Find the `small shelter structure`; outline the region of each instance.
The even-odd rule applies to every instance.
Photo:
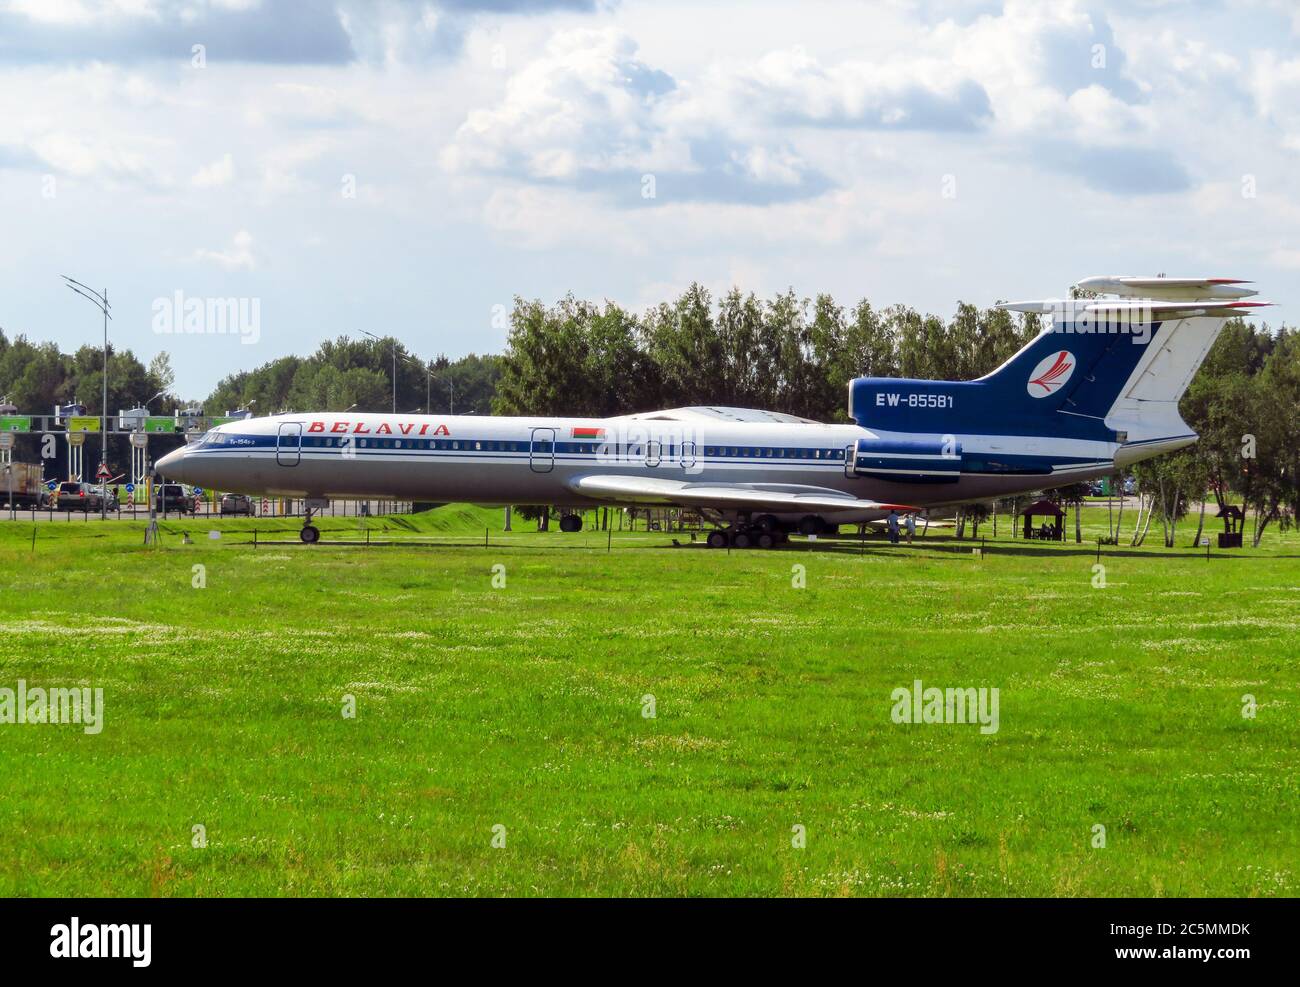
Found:
[[[1218,535],[1218,548],[1242,548],[1242,533],[1244,526],[1244,514],[1240,508],[1234,505],[1226,504],[1221,509],[1216,516],[1224,521],[1225,530]]]
[[[1023,511],[1024,520],[1023,537],[1027,540],[1040,540],[1063,541],[1065,511],[1058,505],[1046,499],[1035,502]],[[1034,518],[1044,519],[1036,526]]]

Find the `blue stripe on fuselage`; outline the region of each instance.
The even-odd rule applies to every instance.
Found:
[[[243,435],[224,433],[226,437],[221,444],[202,443],[189,447],[186,454],[224,456],[250,453],[258,458],[300,453],[306,458],[428,458],[461,461],[514,460],[525,463],[531,458],[527,440],[445,439],[366,439],[366,446],[314,445],[309,441],[318,437],[306,437],[300,449],[296,443],[278,444],[276,435]],[[726,450],[746,448],[752,455],[700,453],[693,459],[696,467],[753,463],[766,465],[844,470],[843,449],[784,447],[777,456],[775,447],[744,447],[727,445]],[[994,475],[1046,475],[1061,467],[1084,468],[1109,465],[1109,460],[1082,460],[1077,456],[966,453],[962,456],[960,473]],[[616,446],[593,443],[558,443],[554,454],[545,448],[536,453],[536,458],[565,463],[594,463],[623,467],[647,467],[644,452],[628,453],[629,448],[644,450],[642,446]],[[668,469],[681,469],[681,456],[666,445],[658,463]],[[908,471],[933,469],[931,461],[906,459],[889,465]],[[525,447],[513,449],[472,448],[476,445],[509,444]],[[402,446],[373,444],[400,441]],[[456,441],[461,448],[443,448]],[[567,447],[578,447],[583,451],[569,451]]]

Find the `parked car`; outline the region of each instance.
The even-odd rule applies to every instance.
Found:
[[[106,495],[102,487],[93,486],[87,483],[75,481],[61,482],[53,495],[53,506],[59,510],[74,510],[96,512],[101,511],[101,503],[104,510],[115,511],[119,508],[116,497],[110,493]]]
[[[96,485],[91,487],[93,497],[104,498],[107,504],[106,509],[109,511],[117,511],[120,506],[118,495],[114,489],[109,489],[104,485]]]
[[[162,513],[174,512],[194,514],[197,510],[198,498],[183,485],[174,483],[164,483],[158,485],[155,490],[155,510]]]
[[[252,500],[247,495],[239,494],[224,494],[220,501],[220,515],[245,515],[252,516],[254,512]]]

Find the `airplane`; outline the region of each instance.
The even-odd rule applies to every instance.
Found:
[[[707,537],[709,547],[773,547],[796,531],[808,535],[834,531],[840,524],[874,522],[892,513],[916,512],[1041,490],[1092,479],[1197,441],[1177,405],[1228,317],[1248,315],[1267,303],[1242,300],[1257,293],[1238,279],[1111,276],[1080,280],[1085,297],[999,304],[1004,309],[1048,316],[1041,333],[994,371],[970,382],[861,377],[849,382],[848,410],[854,424],[827,424],[777,412],[708,405],[604,418],[498,417],[321,412],[291,413],[226,423],[157,461],[156,471],[167,478],[230,492],[304,498],[303,542],[319,541],[311,516],[335,499],[389,498],[418,501],[550,505],[562,509],[561,531],[582,530],[578,510],[595,506],[673,506],[697,510],[717,526]]]

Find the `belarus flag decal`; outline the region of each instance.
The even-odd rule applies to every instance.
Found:
[[[603,439],[605,432],[604,428],[592,427],[574,427],[572,430],[572,438]]]

